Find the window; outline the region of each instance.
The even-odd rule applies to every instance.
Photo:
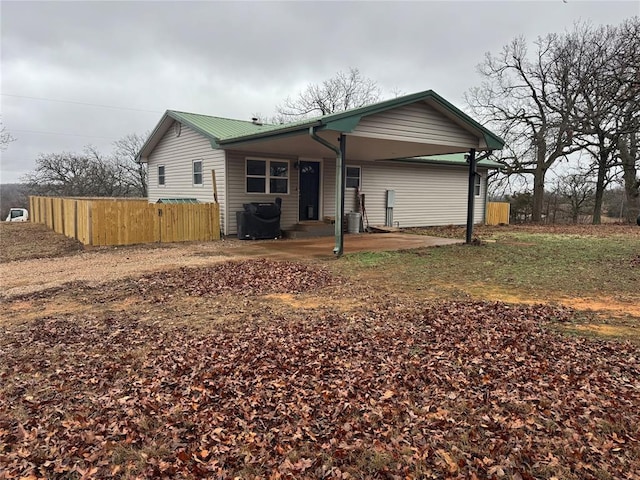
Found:
[[[193,162],[193,185],[203,185],[202,161],[203,160],[196,160],[194,161]]]
[[[474,178],[474,192],[475,196],[480,196],[481,192],[481,182],[482,178],[480,174],[476,174]]]
[[[246,159],[246,193],[288,194],[289,184],[289,162],[280,160]]]
[[[164,165],[160,165],[158,166],[157,175],[158,185],[160,186],[164,186],[165,184],[165,167]]]
[[[361,167],[346,166],[346,188],[359,188],[361,185]]]

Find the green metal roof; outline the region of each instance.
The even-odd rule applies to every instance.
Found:
[[[424,163],[445,164],[467,166],[466,154],[442,154],[444,155],[424,156],[390,160],[393,161],[408,163]],[[498,169],[502,167],[502,164],[486,158],[477,162],[477,166],[487,168]]]
[[[224,118],[171,110],[167,110],[167,115],[176,120],[187,125],[195,130],[216,141],[224,140],[233,138],[267,131],[279,127],[278,125],[261,125],[248,121]]]
[[[196,204],[201,203],[195,198],[159,198],[156,203],[171,204]]]
[[[220,139],[220,145],[229,144],[262,138],[276,136],[298,130],[314,127],[318,130],[326,129],[348,133],[356,127],[362,117],[410,104],[418,101],[431,100],[435,102],[463,123],[480,132],[490,150],[501,149],[504,145],[504,140],[486,128],[431,90],[416,93],[345,111],[281,125],[268,125],[261,131],[256,131],[238,135],[230,138]]]
[[[504,145],[503,140],[431,90],[400,97],[370,105],[332,114],[297,121],[279,125],[265,124],[258,124],[248,121],[224,118],[171,110],[167,111],[141,149],[139,157],[144,157],[153,149],[158,140],[153,140],[156,133],[164,132],[174,120],[186,125],[208,138],[214,148],[248,141],[300,133],[312,127],[316,130],[332,130],[347,133],[353,131],[363,117],[420,101],[427,101],[437,103],[441,109],[448,112],[461,123],[479,133],[484,139],[489,150],[501,149]]]

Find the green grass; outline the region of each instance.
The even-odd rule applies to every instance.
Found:
[[[479,246],[458,245],[445,247],[395,252],[366,252],[346,256],[346,268],[357,273],[381,275],[393,284],[420,289],[432,289],[435,284],[441,292],[456,292],[462,290],[473,295],[482,295],[483,291],[499,290],[530,299],[545,298],[606,296],[627,299],[637,298],[640,281],[640,269],[637,264],[640,253],[640,237],[618,235],[607,237],[571,235],[519,233],[502,233]]]

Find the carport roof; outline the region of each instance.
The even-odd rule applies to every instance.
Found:
[[[208,138],[214,148],[232,148],[243,143],[258,140],[274,139],[308,130],[311,126],[317,131],[325,130],[346,133],[353,131],[363,117],[422,101],[427,101],[466,128],[475,132],[483,138],[488,150],[501,149],[505,142],[499,137],[431,90],[426,91],[400,97],[366,106],[345,111],[278,125],[262,124],[246,121],[171,110],[167,110],[163,117],[145,143],[140,151],[139,158],[145,159],[163,135],[175,121],[182,123]]]

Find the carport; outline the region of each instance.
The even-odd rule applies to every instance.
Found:
[[[302,157],[318,157],[335,156],[335,234],[334,255],[341,256],[345,249],[343,229],[346,170],[346,161],[384,161],[445,154],[467,153],[468,168],[467,211],[467,242],[471,241],[473,225],[474,187],[477,160],[485,157],[492,151],[503,147],[504,141],[431,90],[429,90],[360,108],[266,129],[259,132],[218,141],[213,147],[231,151],[242,151],[268,155],[284,154]]]

